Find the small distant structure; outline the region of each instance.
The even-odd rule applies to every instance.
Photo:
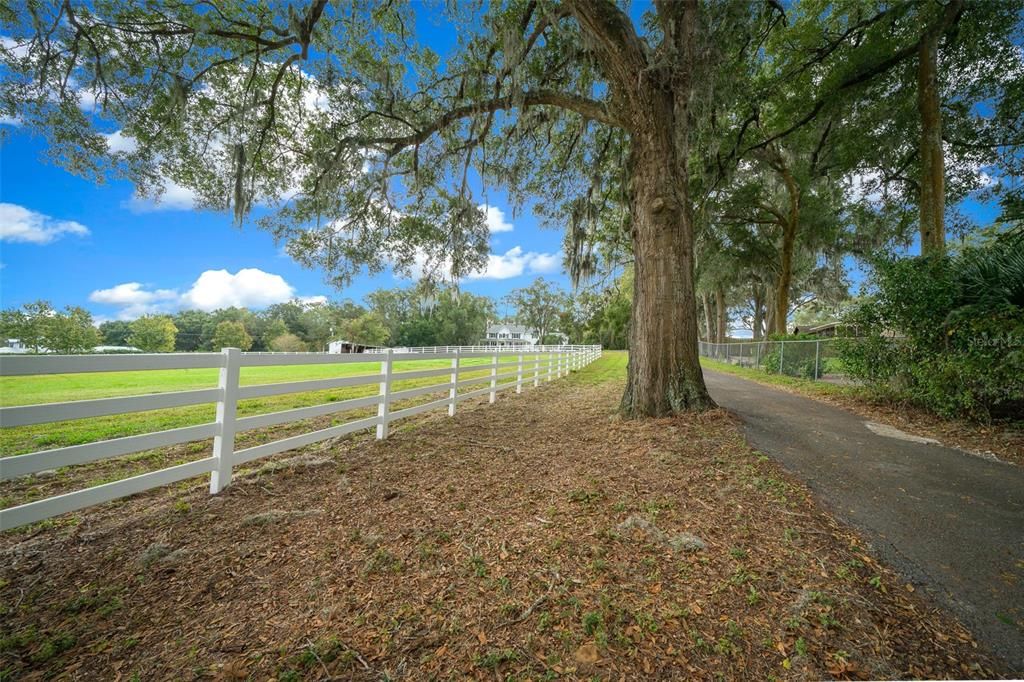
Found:
[[[28,348],[21,340],[14,338],[16,339],[6,339],[3,347],[0,347],[0,353],[5,354],[21,354],[33,352],[32,348]]]
[[[485,338],[481,340],[481,345],[501,347],[532,346],[542,342],[537,330],[531,329],[523,325],[503,323],[489,323],[486,328]],[[556,332],[549,332],[547,336],[557,336],[562,344],[568,343],[568,335]]]
[[[833,338],[839,335],[843,332],[843,323],[839,321],[834,321],[812,326],[805,325],[801,326],[794,326],[793,335],[800,334],[813,336],[821,338]]]
[[[329,342],[327,352],[332,354],[353,353],[362,353],[379,349],[378,347],[358,343],[346,340],[337,340]]]

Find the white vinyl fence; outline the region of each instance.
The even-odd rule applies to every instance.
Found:
[[[601,356],[601,346],[575,346],[474,351],[425,349],[401,353],[389,348],[382,354],[270,353],[245,353],[231,347],[219,353],[54,356],[32,355],[0,357],[0,377],[96,372],[220,368],[218,387],[174,392],[0,408],[0,429],[203,404],[216,403],[216,418],[214,422],[0,458],[0,482],[40,472],[213,437],[211,456],[149,473],[0,510],[0,529],[8,529],[208,473],[211,493],[218,493],[231,482],[233,467],[316,442],[375,427],[378,440],[387,437],[391,422],[443,407],[453,416],[460,401],[486,395],[493,404],[499,391],[512,388],[521,393],[524,385],[550,381],[588,364]],[[289,366],[370,362],[381,366],[377,374],[244,386],[238,385],[241,367]],[[379,384],[379,393],[375,395],[245,417],[236,417],[239,400],[363,385]],[[239,450],[234,447],[236,433],[373,406],[377,407],[377,415]],[[396,361],[451,359],[450,367],[393,372]],[[443,383],[402,390],[391,389],[396,381],[445,376]],[[399,410],[390,409],[393,402],[440,393],[443,397]],[[460,378],[463,373],[491,370],[489,376]],[[489,359],[489,363],[461,366],[463,359]],[[488,383],[482,388],[460,391],[470,385]]]

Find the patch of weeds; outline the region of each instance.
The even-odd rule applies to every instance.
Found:
[[[476,666],[485,669],[497,671],[503,664],[516,662],[520,660],[520,655],[515,649],[494,649],[483,655],[477,656],[474,661]]]
[[[868,579],[868,584],[877,590],[884,590],[883,582],[880,575],[876,575]]]
[[[385,549],[381,548],[376,550],[366,562],[363,568],[363,575],[393,573],[400,573],[403,569],[403,565],[400,559],[399,559]]]
[[[726,631],[718,640],[714,646],[715,652],[721,655],[732,656],[739,652],[739,645],[743,636],[742,630],[736,622],[730,619],[726,624]]]
[[[549,612],[545,611],[539,615],[538,619],[537,628],[538,632],[545,632],[551,629],[553,617]]]
[[[418,554],[420,561],[425,562],[430,560],[438,554],[436,548],[431,542],[427,541],[420,544],[418,548]]]
[[[748,555],[747,551],[739,547],[732,547],[729,551],[731,557],[737,560],[741,560],[746,559]]]
[[[748,582],[752,582],[756,579],[756,575],[748,571],[743,567],[737,568],[729,579],[729,582],[734,585],[739,586]]]
[[[694,647],[700,652],[706,654],[713,653],[714,647],[706,641],[702,635],[697,630],[691,630],[690,635],[694,643]]]
[[[799,538],[799,534],[795,529],[787,527],[783,532],[783,537],[784,541],[790,544],[794,542]]]
[[[638,626],[643,630],[652,634],[658,632],[659,628],[659,624],[654,615],[645,611],[640,611],[635,614],[635,619]]]
[[[62,610],[67,613],[76,614],[89,611],[105,617],[120,609],[123,605],[123,601],[116,594],[115,590],[105,589],[97,590],[87,587],[81,594],[69,600],[63,605]]]
[[[183,514],[188,512],[191,510],[191,506],[189,502],[183,498],[179,498],[175,500],[172,508],[175,513]]]
[[[806,656],[808,651],[808,646],[805,638],[801,636],[795,641],[794,646],[796,654],[800,656]]]
[[[603,617],[601,613],[596,611],[589,611],[584,614],[582,618],[582,624],[585,634],[593,636],[592,635],[603,629],[604,625]]]
[[[44,663],[60,655],[74,646],[76,642],[75,637],[69,633],[59,633],[43,641],[40,647],[32,654],[31,659],[34,663]]]
[[[594,559],[590,565],[591,570],[595,572],[604,572],[608,570],[608,562],[603,559]]]
[[[839,622],[830,611],[824,611],[819,614],[819,621],[823,628],[827,629],[838,628]]]
[[[472,555],[469,560],[470,568],[474,575],[479,578],[485,578],[488,574],[488,568],[482,556],[476,555]]]
[[[604,494],[598,490],[576,489],[569,494],[569,500],[576,503],[589,504],[599,501],[603,498]]]
[[[495,582],[497,587],[503,592],[509,592],[511,588],[511,580],[506,576],[500,576]]]
[[[34,625],[14,633],[0,637],[0,653],[16,652],[28,647],[38,640],[39,635]]]
[[[507,618],[515,617],[520,611],[520,605],[514,602],[505,602],[500,608],[501,614]]]
[[[749,605],[753,606],[757,604],[761,599],[760,595],[758,591],[754,585],[750,585],[747,595],[747,601]]]

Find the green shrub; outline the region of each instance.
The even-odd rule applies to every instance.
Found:
[[[861,338],[837,341],[842,363],[849,375],[885,392],[947,416],[962,416],[985,420],[995,417],[1024,418],[1024,244],[1003,240],[986,246],[969,248],[959,255],[898,259],[891,257],[876,258],[872,264],[878,291],[844,319],[861,330]]]
[[[816,343],[789,343],[793,341],[820,341],[820,337],[804,334],[795,335],[773,335],[768,338],[770,342],[786,342],[783,348],[783,343],[769,343],[765,348],[765,352],[761,360],[761,365],[767,373],[778,374],[811,379],[815,378],[816,352]],[[819,365],[819,375],[823,372]]]

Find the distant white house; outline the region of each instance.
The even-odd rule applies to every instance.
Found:
[[[4,346],[0,349],[0,353],[5,354],[22,354],[32,352],[32,349],[28,348],[20,339],[6,339]]]
[[[487,324],[484,340],[481,341],[481,345],[508,346],[530,346],[539,344],[542,340],[536,330],[530,329],[523,325],[503,323]],[[547,334],[558,336],[563,344],[568,342],[568,336],[553,331]]]

